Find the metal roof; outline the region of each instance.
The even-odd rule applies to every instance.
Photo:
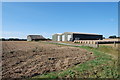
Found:
[[[66,33],[71,34],[83,34],[94,35],[99,35],[101,34],[90,33],[86,33],[74,32],[65,32],[62,34]]]
[[[63,33],[57,33],[55,34],[51,34],[54,35],[61,35]]]
[[[41,35],[27,35],[33,39],[47,39],[45,38]]]

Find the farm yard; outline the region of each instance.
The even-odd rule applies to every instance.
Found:
[[[26,1],[18,0],[14,1],[10,0],[3,1],[2,4],[2,12],[4,15],[2,16],[1,35],[0,39],[1,43],[1,68],[0,66],[1,72],[1,79],[4,80],[60,80],[77,80],[88,79],[92,80],[94,79],[99,80],[103,79],[114,80],[120,80],[120,52],[120,36],[118,28],[118,21],[119,23],[118,17],[120,5],[118,0],[111,2],[113,1],[108,2],[108,0],[100,1],[99,2],[94,0],[95,2],[89,0],[89,2],[85,1],[86,2],[80,1],[68,1],[70,0],[62,1],[57,0],[53,1],[32,1],[34,0]]]
[[[118,78],[118,71],[117,65],[118,67],[117,60],[118,60],[117,57],[119,55],[116,55],[118,51],[118,50],[104,46],[102,46],[99,48],[95,48],[83,46],[80,47],[76,46],[70,46],[61,44],[45,42],[38,42],[16,41],[4,41],[2,42],[3,50],[2,60],[3,70],[3,74],[2,72],[3,78],[33,78],[33,80],[36,78],[36,79],[43,78],[55,79],[56,78]],[[106,48],[112,50],[112,55],[109,51],[105,51]]]

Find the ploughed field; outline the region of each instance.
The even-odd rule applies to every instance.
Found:
[[[51,72],[59,71],[64,70],[70,67],[74,66],[78,64],[81,64],[87,61],[94,59],[95,57],[92,53],[87,51],[87,50],[80,48],[67,46],[61,45],[50,44],[41,42],[36,42],[18,41],[3,41],[2,44],[3,49],[2,60],[3,74],[2,72],[3,78],[10,78],[8,77],[14,78],[31,77],[38,75],[39,75]]]

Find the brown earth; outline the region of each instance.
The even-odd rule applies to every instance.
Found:
[[[61,45],[49,44],[45,43],[37,42],[15,41],[4,41],[3,43],[2,41],[3,49],[2,60],[3,74],[2,72],[3,78],[15,78],[30,77],[46,73],[50,72],[63,70],[78,64],[80,64],[89,60],[91,60],[95,58],[93,54],[92,53],[80,48],[67,46]]]

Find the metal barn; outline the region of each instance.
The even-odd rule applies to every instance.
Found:
[[[59,33],[52,35],[52,40],[55,41],[62,41],[62,37],[60,33],[58,34]]]
[[[28,35],[27,37],[27,41],[37,41],[42,40],[46,40],[46,38],[45,38],[41,35]]]
[[[96,34],[86,33],[72,32],[65,32],[61,34],[54,34],[52,40],[55,41],[68,41],[81,40],[102,40],[103,39],[103,35]],[[60,39],[59,40],[59,38],[60,38]]]

